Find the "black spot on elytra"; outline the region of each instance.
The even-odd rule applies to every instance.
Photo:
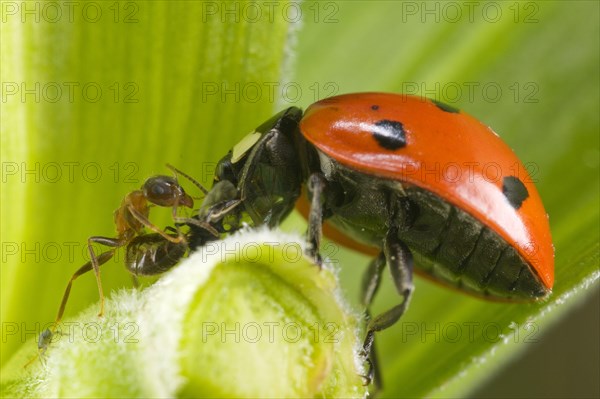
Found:
[[[520,208],[522,204],[529,196],[527,189],[523,183],[517,177],[513,176],[504,177],[502,190],[504,195],[507,199],[513,208],[518,209]]]
[[[460,113],[460,110],[456,108],[442,102],[434,100],[432,100],[430,101],[440,109],[445,112],[454,113]]]
[[[388,120],[380,120],[374,124],[376,129],[372,132],[373,136],[380,146],[388,150],[396,150],[405,146],[406,146],[406,133],[401,122]]]
[[[372,104],[371,109],[375,111],[379,110],[379,106],[377,105],[373,105]]]

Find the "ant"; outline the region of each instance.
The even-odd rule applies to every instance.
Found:
[[[176,265],[189,249],[200,245],[212,239],[218,238],[221,232],[207,222],[203,222],[200,218],[178,217],[177,212],[180,207],[193,208],[194,202],[192,197],[187,194],[177,180],[177,175],[182,175],[200,189],[205,196],[209,192],[201,184],[188,175],[167,163],[167,167],[173,171],[175,177],[159,175],[148,178],[140,189],[132,191],[124,197],[119,208],[113,213],[117,234],[114,238],[99,236],[88,237],[88,249],[91,260],[79,268],[71,277],[66,288],[55,320],[51,328],[45,329],[40,335],[38,342],[38,350],[41,356],[46,351],[54,335],[53,331],[62,319],[74,280],[91,270],[95,273],[100,299],[99,318],[104,312],[104,296],[100,277],[99,268],[114,256],[117,249],[126,246],[125,265],[137,284],[136,276],[141,275],[149,276],[163,273]],[[170,226],[162,230],[148,220],[151,206],[171,207],[175,228]],[[93,242],[112,248],[96,256],[92,246]],[[189,233],[183,234],[179,228],[187,224],[191,229]],[[192,247],[188,243],[191,239],[195,243]],[[146,233],[145,228],[154,232]]]

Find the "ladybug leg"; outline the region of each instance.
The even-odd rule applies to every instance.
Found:
[[[368,323],[371,319],[370,307],[374,297],[379,288],[381,279],[381,275],[386,264],[385,254],[382,252],[378,257],[372,260],[363,276],[361,288],[361,302],[365,308],[365,319]],[[367,374],[365,377],[365,385],[369,385],[372,381],[374,384],[375,392],[381,390],[383,386],[374,340],[374,332],[369,331],[366,338],[362,355],[365,358],[368,365]]]
[[[276,136],[280,132],[276,130],[272,130],[264,136],[253,146],[248,155],[248,160],[244,165],[239,181],[238,187],[241,198],[247,198],[247,194],[249,190],[249,184],[248,182],[251,177],[256,175],[256,171],[259,165],[259,161],[265,152],[268,151],[270,155],[275,155],[274,153],[269,151],[270,148],[266,148],[269,142],[276,140]]]
[[[307,187],[311,197],[311,203],[308,224],[307,239],[309,247],[307,250],[307,255],[314,260],[317,265],[321,266],[322,262],[322,259],[319,253],[321,237],[322,237],[323,209],[323,193],[326,186],[326,180],[322,173],[314,173],[309,176]]]
[[[414,288],[412,281],[413,260],[411,252],[405,244],[398,239],[398,229],[393,227],[388,232],[384,242],[384,253],[386,260],[389,265],[391,275],[398,292],[403,298],[402,302],[381,314],[378,315],[369,321],[367,327],[367,332],[363,347],[363,353],[370,353],[373,346],[375,332],[380,331],[389,327],[396,323],[405,312],[410,302]],[[373,294],[376,292],[376,283],[374,289],[371,290]],[[371,362],[370,367],[374,366]],[[363,290],[365,285],[363,282]]]
[[[186,224],[189,225],[194,225],[204,229],[216,238],[219,238],[219,233],[212,225],[205,221],[199,220],[201,219],[191,218],[178,217],[174,219],[176,225],[182,225]],[[164,231],[171,230],[175,230],[176,235],[181,233],[177,230],[176,230],[169,226]]]
[[[376,258],[372,260],[363,276],[361,288],[361,303],[366,308],[366,312],[369,316],[370,320],[370,306],[377,291],[378,291],[381,279],[381,275],[386,263],[385,255],[383,252]]]
[[[380,331],[389,327],[396,323],[406,310],[409,304],[414,288],[412,281],[413,260],[411,252],[405,244],[398,239],[397,228],[391,228],[384,242],[384,252],[397,291],[403,298],[402,303],[377,316],[370,321],[368,327],[368,331]]]
[[[227,201],[224,201],[221,203],[213,205],[207,212],[206,220],[211,223],[213,223],[220,220],[224,217],[229,214],[244,202],[244,198]]]
[[[239,189],[231,182],[227,180],[222,180],[217,182],[205,197],[199,212],[202,219],[207,222],[210,223],[217,221],[229,214],[245,201]]]

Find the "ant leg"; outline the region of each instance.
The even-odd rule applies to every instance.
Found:
[[[83,274],[95,269],[91,260],[78,269],[72,276],[69,281],[66,288],[55,320],[52,327],[46,329],[41,332],[38,338],[38,355],[39,357],[43,356],[52,341],[53,336],[54,337],[56,328],[62,319],[70,293],[72,287],[73,281]],[[95,257],[98,267],[105,263],[114,256],[115,251],[114,249],[100,254],[97,258]],[[24,367],[28,367],[35,359],[35,357],[28,361]],[[101,290],[100,293],[100,297],[103,301],[103,295]]]
[[[88,250],[90,254],[91,260],[77,271],[71,279],[67,288],[66,297],[67,297],[71,287],[72,281],[80,275],[90,270],[85,268],[91,263],[91,266],[95,273],[100,299],[100,310],[98,316],[102,316],[104,309],[104,298],[100,275],[99,267],[114,255],[114,250],[106,252],[100,255],[101,259],[99,260],[96,256],[93,249],[92,244],[94,242],[107,246],[117,248],[123,246],[124,242],[119,239],[96,236],[88,238]],[[66,298],[63,298],[63,303],[59,312],[59,318],[62,317],[61,311],[64,311],[63,305],[66,305]],[[110,256],[102,258],[102,255],[110,253]]]
[[[148,220],[145,216],[135,209],[132,204],[128,203],[127,206],[128,211],[141,223],[146,227],[151,230],[160,235],[167,240],[173,243],[179,243],[185,241],[185,237],[178,230],[178,236],[176,237],[171,236]]]
[[[178,175],[181,174],[189,180],[200,189],[205,196],[209,191],[205,188],[198,182],[190,176],[171,165],[167,163],[166,166],[173,172],[175,180],[178,181]],[[178,196],[173,204],[172,211],[172,218],[176,223],[178,218],[177,214],[177,210],[179,206],[179,198]],[[184,238],[179,229],[179,225],[175,227],[178,237],[181,242]]]
[[[323,207],[322,198],[326,183],[325,177],[320,173],[313,173],[308,180],[308,190],[311,195],[311,203],[308,221],[308,226],[307,239],[309,247],[307,250],[307,255],[313,259],[320,267],[322,263],[322,259],[319,253],[321,237],[322,237]]]
[[[213,228],[207,224],[200,224],[200,221],[196,222],[192,222],[192,218],[183,218],[177,216],[177,210],[179,206],[179,201],[177,198],[172,209],[172,217],[176,226],[175,228],[178,235],[179,242],[185,240],[185,238],[181,232],[177,223],[191,223],[203,228],[208,231],[216,237],[219,236],[218,232]],[[178,175],[181,175],[191,182],[206,196],[210,192],[205,187],[196,180],[186,173],[178,169],[171,164],[167,163],[166,165],[174,174],[175,179],[178,180]]]
[[[365,321],[368,323],[371,319],[370,307],[379,288],[381,280],[381,275],[386,264],[385,254],[382,252],[376,258],[372,260],[368,267],[364,272],[361,287],[361,302],[365,309]],[[366,359],[368,366],[367,374],[365,377],[365,385],[369,385],[373,380],[374,384],[375,392],[381,390],[383,386],[378,363],[373,333],[367,333],[362,354]],[[369,352],[366,351],[368,346]]]

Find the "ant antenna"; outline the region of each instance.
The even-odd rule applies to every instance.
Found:
[[[202,191],[204,195],[208,194],[209,190],[208,190],[201,184],[193,178],[184,172],[178,169],[172,165],[168,163],[167,162],[166,166],[173,171],[176,176],[179,174],[183,176],[191,182]]]

